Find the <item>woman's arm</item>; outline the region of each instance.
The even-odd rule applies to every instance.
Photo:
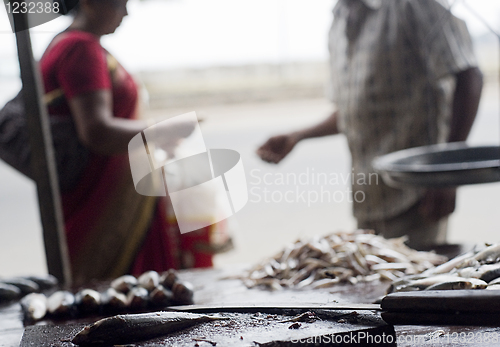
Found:
[[[133,120],[113,117],[112,106],[112,94],[110,90],[99,90],[91,92],[75,96],[68,101],[75,123],[78,136],[84,145],[94,152],[105,155],[110,155],[126,153],[129,141],[136,135],[149,126],[145,120]],[[163,143],[158,145],[174,146],[181,139],[188,136],[193,131],[195,124],[180,122],[174,125],[162,126],[160,122],[158,130],[163,136]]]
[[[107,155],[122,153],[126,152],[128,147],[128,142],[138,133],[147,127],[146,122],[141,120],[133,120],[114,118],[112,111],[112,94],[110,90],[98,90],[85,94],[75,96],[68,101],[74,119],[77,132],[79,138],[85,146],[97,153]]]

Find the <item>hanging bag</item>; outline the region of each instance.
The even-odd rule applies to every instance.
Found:
[[[30,147],[26,113],[25,114],[23,92],[22,90],[0,110],[0,158],[15,169],[33,180],[31,165],[31,147]],[[74,122],[72,117],[50,116],[49,118],[52,135],[53,144],[60,189],[63,192],[67,191],[74,187],[80,178],[87,164],[89,156],[89,150],[79,141]],[[45,98],[56,95],[52,100],[48,100],[47,105],[51,104],[63,95],[62,90],[56,90],[45,96]]]
[[[26,116],[24,106],[23,92],[22,90],[0,110],[0,158],[15,169],[29,178],[34,179],[31,168],[31,150]],[[79,140],[74,121],[71,116],[59,116],[51,115],[49,117],[60,190],[66,192],[72,189],[78,182],[89,160],[90,152]],[[65,98],[63,89],[58,88],[44,95],[44,103],[47,107],[58,104]],[[108,70],[112,79],[118,67],[118,62],[111,54],[107,53],[106,58]],[[67,30],[54,38],[51,45],[62,38]]]

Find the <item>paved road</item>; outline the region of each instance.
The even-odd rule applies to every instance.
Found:
[[[319,120],[330,112],[330,104],[325,99],[295,100],[246,105],[234,105],[200,108],[196,110],[200,118],[205,118],[202,129],[208,148],[229,148],[239,151],[242,156],[250,191],[249,202],[246,207],[231,219],[237,250],[217,257],[216,264],[221,266],[242,262],[255,262],[278,251],[286,243],[305,236],[325,233],[336,230],[349,230],[356,226],[350,212],[350,197],[348,193],[350,168],[347,145],[342,136],[311,140],[302,144],[279,166],[268,165],[260,161],[254,153],[256,147],[270,135],[293,129]],[[34,185],[0,162],[0,237],[4,240],[0,244],[0,276],[46,272]],[[449,238],[450,242],[497,242],[500,225],[498,214],[500,203],[500,183],[460,187],[457,212],[451,218]],[[499,131],[498,93],[495,88],[488,88],[485,93],[478,118],[470,138],[470,143],[500,143]],[[192,109],[163,110],[162,114],[176,115]]]

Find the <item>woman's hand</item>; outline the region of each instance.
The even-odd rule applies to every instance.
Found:
[[[175,122],[166,122],[164,126],[160,123],[158,125],[157,134],[156,136],[158,145],[163,149],[171,156],[172,156],[175,149],[183,139],[191,135],[194,130],[196,126],[196,122],[184,121],[179,121]]]
[[[75,121],[75,125],[80,139],[85,146],[94,151],[101,154],[108,155],[126,153],[129,141],[140,132],[146,129],[150,129],[148,133],[148,142],[163,148],[170,153],[178,144],[180,140],[190,135],[195,128],[197,122],[176,121],[158,122],[155,127],[143,120],[136,120],[119,118],[113,117],[112,108],[112,93],[108,90],[100,90],[81,95],[76,96],[68,101]]]

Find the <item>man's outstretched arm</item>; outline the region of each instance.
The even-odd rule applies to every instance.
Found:
[[[263,161],[277,164],[278,163],[289,154],[298,142],[304,139],[337,134],[339,133],[338,126],[338,118],[337,111],[335,111],[327,118],[321,122],[311,127],[288,134],[275,136],[268,139],[262,146],[258,148],[257,153]]]

